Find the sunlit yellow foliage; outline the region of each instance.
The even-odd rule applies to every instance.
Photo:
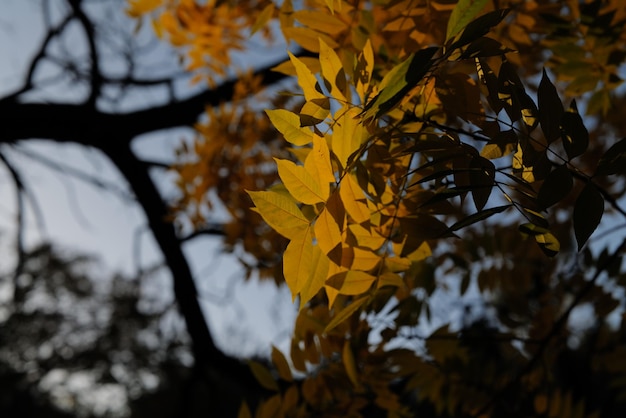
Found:
[[[626,11],[620,1],[528,0],[392,0],[366,1],[319,0],[268,2],[208,2],[202,5],[183,0],[160,3],[132,1],[128,13],[156,15],[156,30],[185,51],[190,70],[221,76],[232,63],[231,51],[246,49],[249,33],[279,29],[290,48],[277,71],[294,77],[288,93],[267,101],[255,95],[261,79],[247,78],[223,106],[207,109],[206,122],[198,124],[199,138],[189,147],[180,149],[181,165],[175,168],[182,197],[174,209],[179,218],[201,229],[214,193],[232,215],[225,241],[257,259],[262,273],[286,284],[300,307],[288,355],[272,350],[279,386],[265,369],[253,366],[261,385],[273,393],[254,412],[254,417],[367,416],[410,417],[421,407],[427,416],[507,416],[512,409],[522,416],[595,416],[598,406],[592,398],[576,401],[559,377],[558,355],[565,355],[573,332],[567,325],[572,309],[589,302],[601,322],[614,312],[619,302],[597,282],[599,277],[609,276],[613,282],[624,282],[619,266],[623,247],[597,254],[588,248],[609,211],[626,218],[626,211],[614,196],[622,196],[626,161],[626,139],[607,146],[587,125],[576,101],[563,105],[563,95],[576,96],[590,115],[606,115],[623,77]],[[438,307],[433,302],[442,291],[477,295],[490,313],[479,320],[467,319],[431,330]],[[594,367],[610,376],[623,397],[626,387],[617,370],[595,359]],[[622,351],[599,337],[598,344],[617,357]],[[506,226],[492,221],[506,212]],[[423,322],[432,325],[427,332],[417,327]],[[240,418],[253,414],[242,406]]]

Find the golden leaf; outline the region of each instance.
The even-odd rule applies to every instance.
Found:
[[[312,265],[312,255],[313,249],[312,238],[310,228],[308,228],[296,238],[291,240],[286,249],[283,255],[283,272],[286,282],[292,293],[292,299],[295,300],[296,295],[300,292],[304,285],[309,281]]]
[[[308,172],[310,173],[321,182],[325,182],[329,183],[335,181],[335,178],[330,157],[330,153],[326,139],[316,135],[313,135],[313,148],[306,159],[304,165]]]
[[[320,214],[317,219],[314,226],[315,236],[317,243],[324,253],[325,254],[329,254],[337,248],[342,243],[342,234],[339,225],[333,216],[326,207],[325,207]]]
[[[357,117],[360,113],[360,109],[353,107],[351,108],[346,105],[335,113],[341,116],[337,119],[333,129],[332,144],[331,142],[333,152],[337,157],[343,168],[347,171],[349,157],[356,152],[369,136],[366,128]]]
[[[369,290],[376,279],[376,277],[370,274],[360,271],[351,270],[338,273],[327,279],[326,284],[338,290],[340,294],[351,295],[359,295]]]
[[[256,207],[252,209],[257,211],[269,225],[282,235],[289,239],[298,238],[303,232],[309,228],[310,223],[296,204],[295,199],[280,193],[269,191],[247,191]]]
[[[311,143],[314,133],[308,128],[302,128],[300,125],[300,119],[298,115],[287,110],[281,109],[276,109],[274,110],[267,110],[265,111],[274,126],[284,137],[290,143],[297,146],[302,146]]]
[[[279,175],[285,186],[292,196],[297,200],[306,204],[313,205],[317,203],[324,202],[328,199],[330,192],[330,188],[328,182],[321,183],[308,172],[303,166],[299,166],[289,160],[275,159]]]
[[[315,245],[312,249],[311,261],[312,267],[308,280],[302,285],[300,292],[300,310],[304,307],[308,301],[312,299],[317,294],[321,288],[323,288],[328,275],[330,260],[322,252],[319,246]]]
[[[291,61],[295,68],[299,85],[302,89],[306,100],[310,101],[314,99],[325,99],[325,96],[320,92],[316,86],[317,82],[316,78],[306,65],[297,57],[290,52],[288,52]]]

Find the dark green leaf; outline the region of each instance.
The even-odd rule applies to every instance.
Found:
[[[574,230],[578,246],[579,252],[594,231],[595,231],[601,220],[604,210],[604,200],[601,194],[593,183],[589,182],[580,193],[574,206],[573,217],[573,222]]]
[[[537,92],[539,112],[539,120],[546,139],[549,143],[559,138],[560,134],[560,123],[564,110],[560,99],[555,87],[549,79],[544,68],[541,81]]]
[[[511,207],[511,205],[504,205],[483,210],[468,216],[465,218],[450,226],[449,230],[453,232],[466,227],[475,223],[479,222],[488,218],[495,214],[500,213]]]
[[[547,208],[558,202],[567,196],[571,190],[573,185],[573,177],[566,165],[561,165],[549,173],[539,191],[537,197],[537,202],[541,208]]]
[[[598,164],[595,175],[601,175],[622,174],[626,173],[626,138],[623,139],[612,145],[604,154],[601,158]]]

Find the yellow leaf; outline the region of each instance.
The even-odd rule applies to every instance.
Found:
[[[283,353],[274,346],[272,344],[272,351],[271,355],[272,361],[276,368],[280,377],[284,380],[289,381],[293,380],[291,369]]]
[[[349,305],[342,310],[336,315],[333,318],[326,327],[324,331],[326,333],[333,329],[338,325],[346,320],[364,304],[369,298],[369,296],[365,296],[355,300]]]
[[[406,271],[411,267],[411,262],[408,258],[392,257],[387,257],[384,261],[385,267],[393,273]]]
[[[305,102],[300,111],[300,122],[301,126],[312,126],[323,122],[330,113],[330,100],[326,97],[318,99],[315,99]]]
[[[308,301],[314,297],[324,285],[328,275],[330,260],[322,252],[319,246],[313,246],[311,260],[312,268],[307,282],[302,287],[300,293],[300,310],[304,307]]]
[[[357,224],[349,224],[348,228],[356,240],[357,245],[360,247],[368,248],[372,250],[377,250],[386,242],[386,238],[374,231],[369,230]]]
[[[302,27],[289,27],[282,29],[286,39],[295,41],[297,43],[305,49],[319,54],[319,38],[325,39],[323,41],[332,48],[337,48],[339,45],[329,36],[311,29]]]
[[[423,242],[416,250],[406,256],[406,258],[413,262],[420,261],[430,256],[432,253],[431,249],[427,242]]]
[[[378,263],[382,259],[379,255],[371,251],[366,250],[354,247],[353,249],[354,253],[354,257],[352,263],[351,268],[356,270],[369,271],[373,269]]]
[[[348,376],[351,381],[355,387],[359,386],[358,372],[357,371],[356,363],[350,344],[350,340],[345,340],[342,354],[342,358],[345,369]]]
[[[336,289],[328,285],[323,286],[327,295],[328,301],[328,307],[331,308],[333,307],[335,301],[337,296],[339,295],[339,291]]]
[[[325,97],[316,87],[317,79],[305,64],[297,57],[290,52],[288,52],[291,61],[295,68],[299,85],[302,89],[306,100],[310,101],[314,99],[324,99]]]
[[[272,71],[279,72],[289,76],[296,76],[297,74],[294,66],[290,59],[272,68]],[[321,71],[320,61],[316,58],[310,57],[301,57],[300,61],[305,64],[310,71],[314,74]]]
[[[306,204],[313,205],[317,203],[324,202],[328,199],[330,192],[330,188],[328,182],[320,183],[303,166],[299,166],[289,160],[275,159],[279,175],[285,186],[292,196],[297,200]]]
[[[356,91],[360,99],[362,104],[364,104],[369,87],[374,66],[374,55],[372,45],[368,37],[362,52],[359,54],[355,70],[356,86]]]
[[[314,134],[309,128],[302,128],[300,125],[300,119],[298,115],[287,110],[281,109],[277,109],[273,110],[267,110],[265,111],[274,126],[285,138],[289,142],[294,145],[299,146],[307,145],[312,142]]]
[[[335,51],[331,48],[320,38],[320,48],[319,59],[321,67],[321,72],[323,77],[330,84],[330,92],[333,97],[343,102],[348,101],[343,92],[346,87],[346,81],[345,74],[342,63]]]
[[[349,157],[355,152],[368,137],[368,133],[364,125],[357,119],[360,112],[360,108],[349,108],[347,105],[335,113],[340,116],[337,120],[333,128],[332,145],[333,152],[337,157],[343,168],[347,170]]]
[[[313,30],[322,34],[330,35],[330,37],[334,38],[348,27],[336,16],[321,11],[309,10],[304,9],[294,13],[294,18],[305,26]]]
[[[376,277],[365,272],[351,270],[336,274],[326,280],[326,284],[338,290],[340,294],[349,295],[359,295],[369,290],[372,284],[376,279]]]
[[[280,193],[269,191],[247,191],[256,207],[256,211],[262,216],[266,223],[282,235],[290,239],[298,238],[305,230],[309,228],[310,223],[296,204],[295,199]]]
[[[354,221],[359,224],[369,220],[370,218],[370,211],[367,205],[365,195],[354,177],[350,174],[346,174],[341,181],[339,192],[345,208],[347,212]]]
[[[327,6],[331,12],[332,13],[334,14],[334,0],[325,0]]]
[[[326,139],[316,135],[313,135],[313,148],[306,159],[304,165],[308,172],[312,174],[320,183],[325,182],[329,183],[331,182],[335,182],[335,178],[330,157],[330,153]]]
[[[401,276],[395,273],[389,272],[384,272],[380,277],[377,286],[379,288],[385,286],[404,287],[404,282]]]
[[[270,4],[264,8],[262,12],[258,16],[256,20],[251,29],[250,35],[256,34],[255,33],[266,25],[272,17],[274,13],[275,7],[273,2],[270,2]]]
[[[325,207],[320,214],[317,219],[314,226],[315,236],[317,243],[324,253],[324,254],[328,254],[335,250],[338,245],[339,247],[342,241],[342,236],[340,228],[336,220],[326,207]]]
[[[283,256],[283,272],[286,282],[292,293],[292,298],[294,301],[296,296],[301,290],[310,277],[312,265],[312,256],[313,246],[310,228],[307,228],[301,235],[296,238],[291,240],[286,249]]]
[[[248,364],[254,376],[261,386],[269,390],[276,391],[280,390],[277,383],[270,372],[265,366],[260,363],[255,361],[249,360]]]

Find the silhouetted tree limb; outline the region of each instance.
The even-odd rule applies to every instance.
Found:
[[[141,161],[131,148],[132,140],[140,135],[171,128],[193,125],[206,108],[231,100],[237,79],[228,80],[214,88],[203,91],[186,98],[139,110],[118,113],[99,109],[97,103],[108,85],[135,87],[151,86],[157,84],[171,85],[174,79],[160,78],[152,80],[140,79],[129,74],[125,77],[112,77],[104,73],[99,61],[98,36],[94,24],[85,12],[82,0],[67,0],[72,10],[57,26],[51,28],[31,61],[22,87],[0,99],[0,113],[4,116],[0,129],[0,144],[10,144],[39,139],[82,145],[101,151],[118,169],[128,183],[147,219],[148,224],[172,276],[175,297],[191,338],[198,376],[206,381],[214,394],[214,405],[222,403],[227,414],[233,413],[228,408],[238,405],[237,399],[249,395],[254,399],[262,392],[247,367],[238,360],[226,355],[216,346],[201,308],[193,275],[182,249],[183,243],[191,237],[179,238],[169,219],[169,210],[149,173],[150,167],[164,165]],[[90,91],[87,100],[77,104],[64,102],[38,103],[26,102],[24,96],[37,88],[33,75],[47,56],[50,43],[59,37],[72,21],[79,21],[88,44],[89,72],[83,75],[89,78]],[[272,72],[273,63],[256,71],[265,86],[272,85],[286,78],[283,74]],[[69,60],[65,63],[57,60],[64,69],[76,69],[77,65]],[[218,225],[203,232],[218,235],[224,234]],[[93,182],[99,188],[101,183]]]

